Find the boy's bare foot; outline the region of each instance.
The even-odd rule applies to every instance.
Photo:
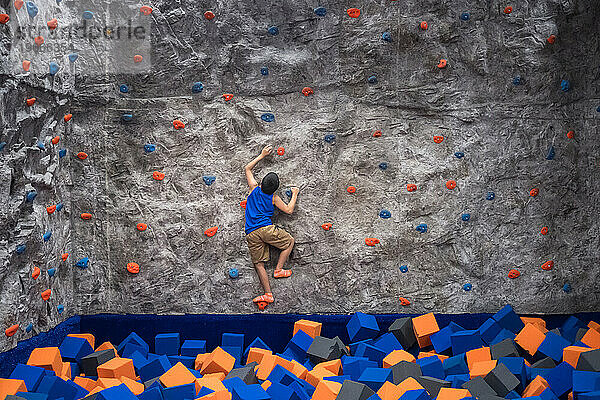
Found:
[[[272,294],[273,293],[265,293],[264,295],[258,296],[253,299],[253,302],[256,303],[261,302],[272,303],[274,302],[274,298]]]
[[[274,278],[286,278],[292,275],[292,270],[279,269],[275,269],[274,274]]]

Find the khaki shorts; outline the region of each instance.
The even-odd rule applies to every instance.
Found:
[[[288,248],[292,242],[293,239],[291,235],[283,229],[275,226],[276,225],[269,225],[257,229],[249,233],[246,237],[247,242],[251,258],[253,264],[269,261],[270,257],[269,252],[269,244],[283,250]]]

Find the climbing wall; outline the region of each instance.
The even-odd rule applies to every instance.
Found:
[[[248,191],[242,168],[268,143],[276,150],[254,170],[258,179],[273,170],[281,176],[280,196],[287,202],[290,186],[301,188],[295,214],[275,216],[275,222],[294,235],[297,244],[291,256],[292,278],[272,283],[276,302],[267,310],[279,313],[422,312],[490,312],[509,302],[519,313],[596,311],[600,303],[598,249],[598,119],[600,115],[597,21],[600,8],[594,1],[375,1],[365,2],[243,1],[122,3],[23,2],[0,3],[7,16],[0,16],[3,59],[0,171],[1,297],[0,319],[5,327],[21,324],[2,348],[77,313],[254,313],[251,297],[261,293],[244,240],[242,203]],[[63,27],[98,26],[106,40],[74,35],[57,52],[45,52]],[[108,40],[121,23],[128,40]],[[52,288],[49,300],[41,299],[42,291]],[[35,266],[41,269],[40,277],[32,279]]]

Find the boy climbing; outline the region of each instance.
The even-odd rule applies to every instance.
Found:
[[[294,239],[289,233],[273,224],[271,220],[275,207],[290,215],[294,210],[299,190],[296,186],[291,188],[292,197],[288,205],[277,195],[273,195],[279,186],[279,178],[276,173],[270,172],[263,178],[260,187],[252,174],[252,170],[258,162],[269,155],[272,150],[272,146],[265,146],[260,154],[244,167],[246,178],[251,192],[247,198],[245,214],[245,228],[246,238],[252,262],[257,273],[265,294],[252,299],[256,303],[270,303],[274,301],[265,267],[265,262],[269,261],[269,244],[282,250],[277,264],[274,271],[274,278],[286,278],[292,275],[292,271],[283,269],[284,264],[287,260],[294,245]]]

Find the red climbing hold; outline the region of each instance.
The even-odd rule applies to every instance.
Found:
[[[134,55],[133,59],[135,63],[139,63],[143,61],[143,57],[140,55]]]
[[[82,218],[80,219],[86,220],[90,220],[92,218],[92,214],[90,213],[81,213],[80,217]]]
[[[138,223],[136,226],[137,230],[140,231],[145,231],[147,228],[147,224],[143,223]]]
[[[413,192],[417,190],[417,188],[416,184],[407,184],[407,191],[409,192]]]
[[[541,265],[541,267],[542,269],[547,271],[552,269],[554,266],[554,262],[551,260],[549,260]]]
[[[214,236],[217,232],[218,228],[218,226],[214,226],[214,227],[209,228],[204,231],[204,234],[209,237],[210,237]]]
[[[513,279],[515,279],[519,277],[521,272],[515,269],[511,269],[508,274],[508,278]]]
[[[42,36],[38,36],[34,38],[34,42],[37,46],[41,46],[44,42],[44,38]]]
[[[5,334],[7,337],[11,337],[12,336],[17,332],[19,328],[19,324],[15,324],[5,330]]]
[[[46,301],[50,298],[51,294],[51,289],[48,289],[41,293],[42,300]]]
[[[365,238],[365,244],[368,246],[374,246],[380,243],[379,239],[375,238]]]
[[[550,44],[554,44],[556,39],[556,36],[555,35],[551,35],[547,38],[547,42]]]
[[[426,21],[422,21],[420,24],[420,28],[423,30],[427,30],[428,28],[428,23]]]
[[[572,131],[568,131],[566,135],[568,139],[573,139],[574,135],[574,131],[570,130]]]
[[[138,264],[134,262],[131,262],[127,264],[127,271],[133,274],[138,274],[140,269]]]
[[[56,205],[54,205],[46,207],[47,212],[48,214],[52,214],[56,209]]]
[[[403,306],[407,306],[411,304],[409,300],[403,297],[399,297],[400,304]]]
[[[30,68],[31,62],[29,60],[25,60],[22,62],[22,66],[24,70],[24,71],[28,72]]]
[[[64,121],[66,122],[69,122],[72,118],[72,114],[68,113],[70,114],[66,114],[64,117]]]
[[[64,261],[66,261],[68,258],[69,254],[68,253],[64,253],[61,255],[61,259]]]
[[[222,96],[225,101],[229,101],[233,99],[234,95],[229,93],[226,93],[222,95]]]
[[[456,188],[456,181],[452,180],[448,180],[445,185],[446,185],[447,189],[452,190]]]
[[[36,98],[34,97],[35,98],[30,98],[26,99],[26,103],[28,106],[32,106],[36,102]]]
[[[442,69],[446,67],[447,65],[447,60],[443,59],[441,59],[437,66],[438,68]]]
[[[207,11],[204,13],[204,17],[208,20],[211,20],[215,18],[215,14],[211,11]]]
[[[165,174],[158,171],[154,171],[152,177],[156,180],[161,181],[165,178]]]
[[[535,188],[531,189],[529,193],[531,197],[535,197],[539,194],[539,190],[538,188]]]
[[[444,138],[443,136],[433,136],[433,139],[434,143],[438,144],[443,142]]]
[[[240,202],[240,206],[245,209],[246,207],[247,200],[244,200]]]
[[[88,156],[88,154],[84,152],[78,152],[75,156],[81,160],[85,160]]]
[[[540,233],[543,235],[547,235],[549,230],[548,227],[544,226],[543,228],[542,226]]]
[[[374,137],[380,137],[382,136],[382,132],[381,130],[377,130],[371,135]]]
[[[332,223],[325,223],[321,225],[322,228],[327,231],[331,229],[332,225]]]
[[[145,15],[148,15],[152,13],[153,9],[149,6],[141,6],[140,8],[140,12]]]
[[[15,9],[20,10],[22,7],[24,3],[24,1],[22,0],[15,0],[14,3],[14,5]]]
[[[353,186],[348,186],[347,191],[348,193],[352,194],[356,192],[356,188]]]
[[[360,15],[360,9],[356,8],[350,8],[347,10],[347,14],[352,18],[358,18]]]
[[[10,19],[9,15],[7,14],[2,13],[1,15],[0,13],[0,24],[6,24]]]
[[[314,90],[312,88],[308,87],[304,87],[302,90],[302,94],[305,96],[308,96],[314,94]]]
[[[58,136],[56,136],[52,138],[51,143],[55,145],[59,143],[60,137]]]
[[[508,7],[505,7],[504,12],[506,14],[511,14],[513,10],[514,9],[510,6],[506,6]]]
[[[58,24],[57,20],[58,19],[54,18],[47,22],[48,29],[53,30],[57,28]]]
[[[283,147],[279,147],[277,150],[277,154],[280,156],[283,156],[285,153],[285,149]]]
[[[34,280],[38,278],[41,272],[39,267],[35,266],[32,273],[32,277]]]
[[[185,128],[185,124],[181,121],[176,119],[176,120],[173,121],[173,125],[176,130]]]

